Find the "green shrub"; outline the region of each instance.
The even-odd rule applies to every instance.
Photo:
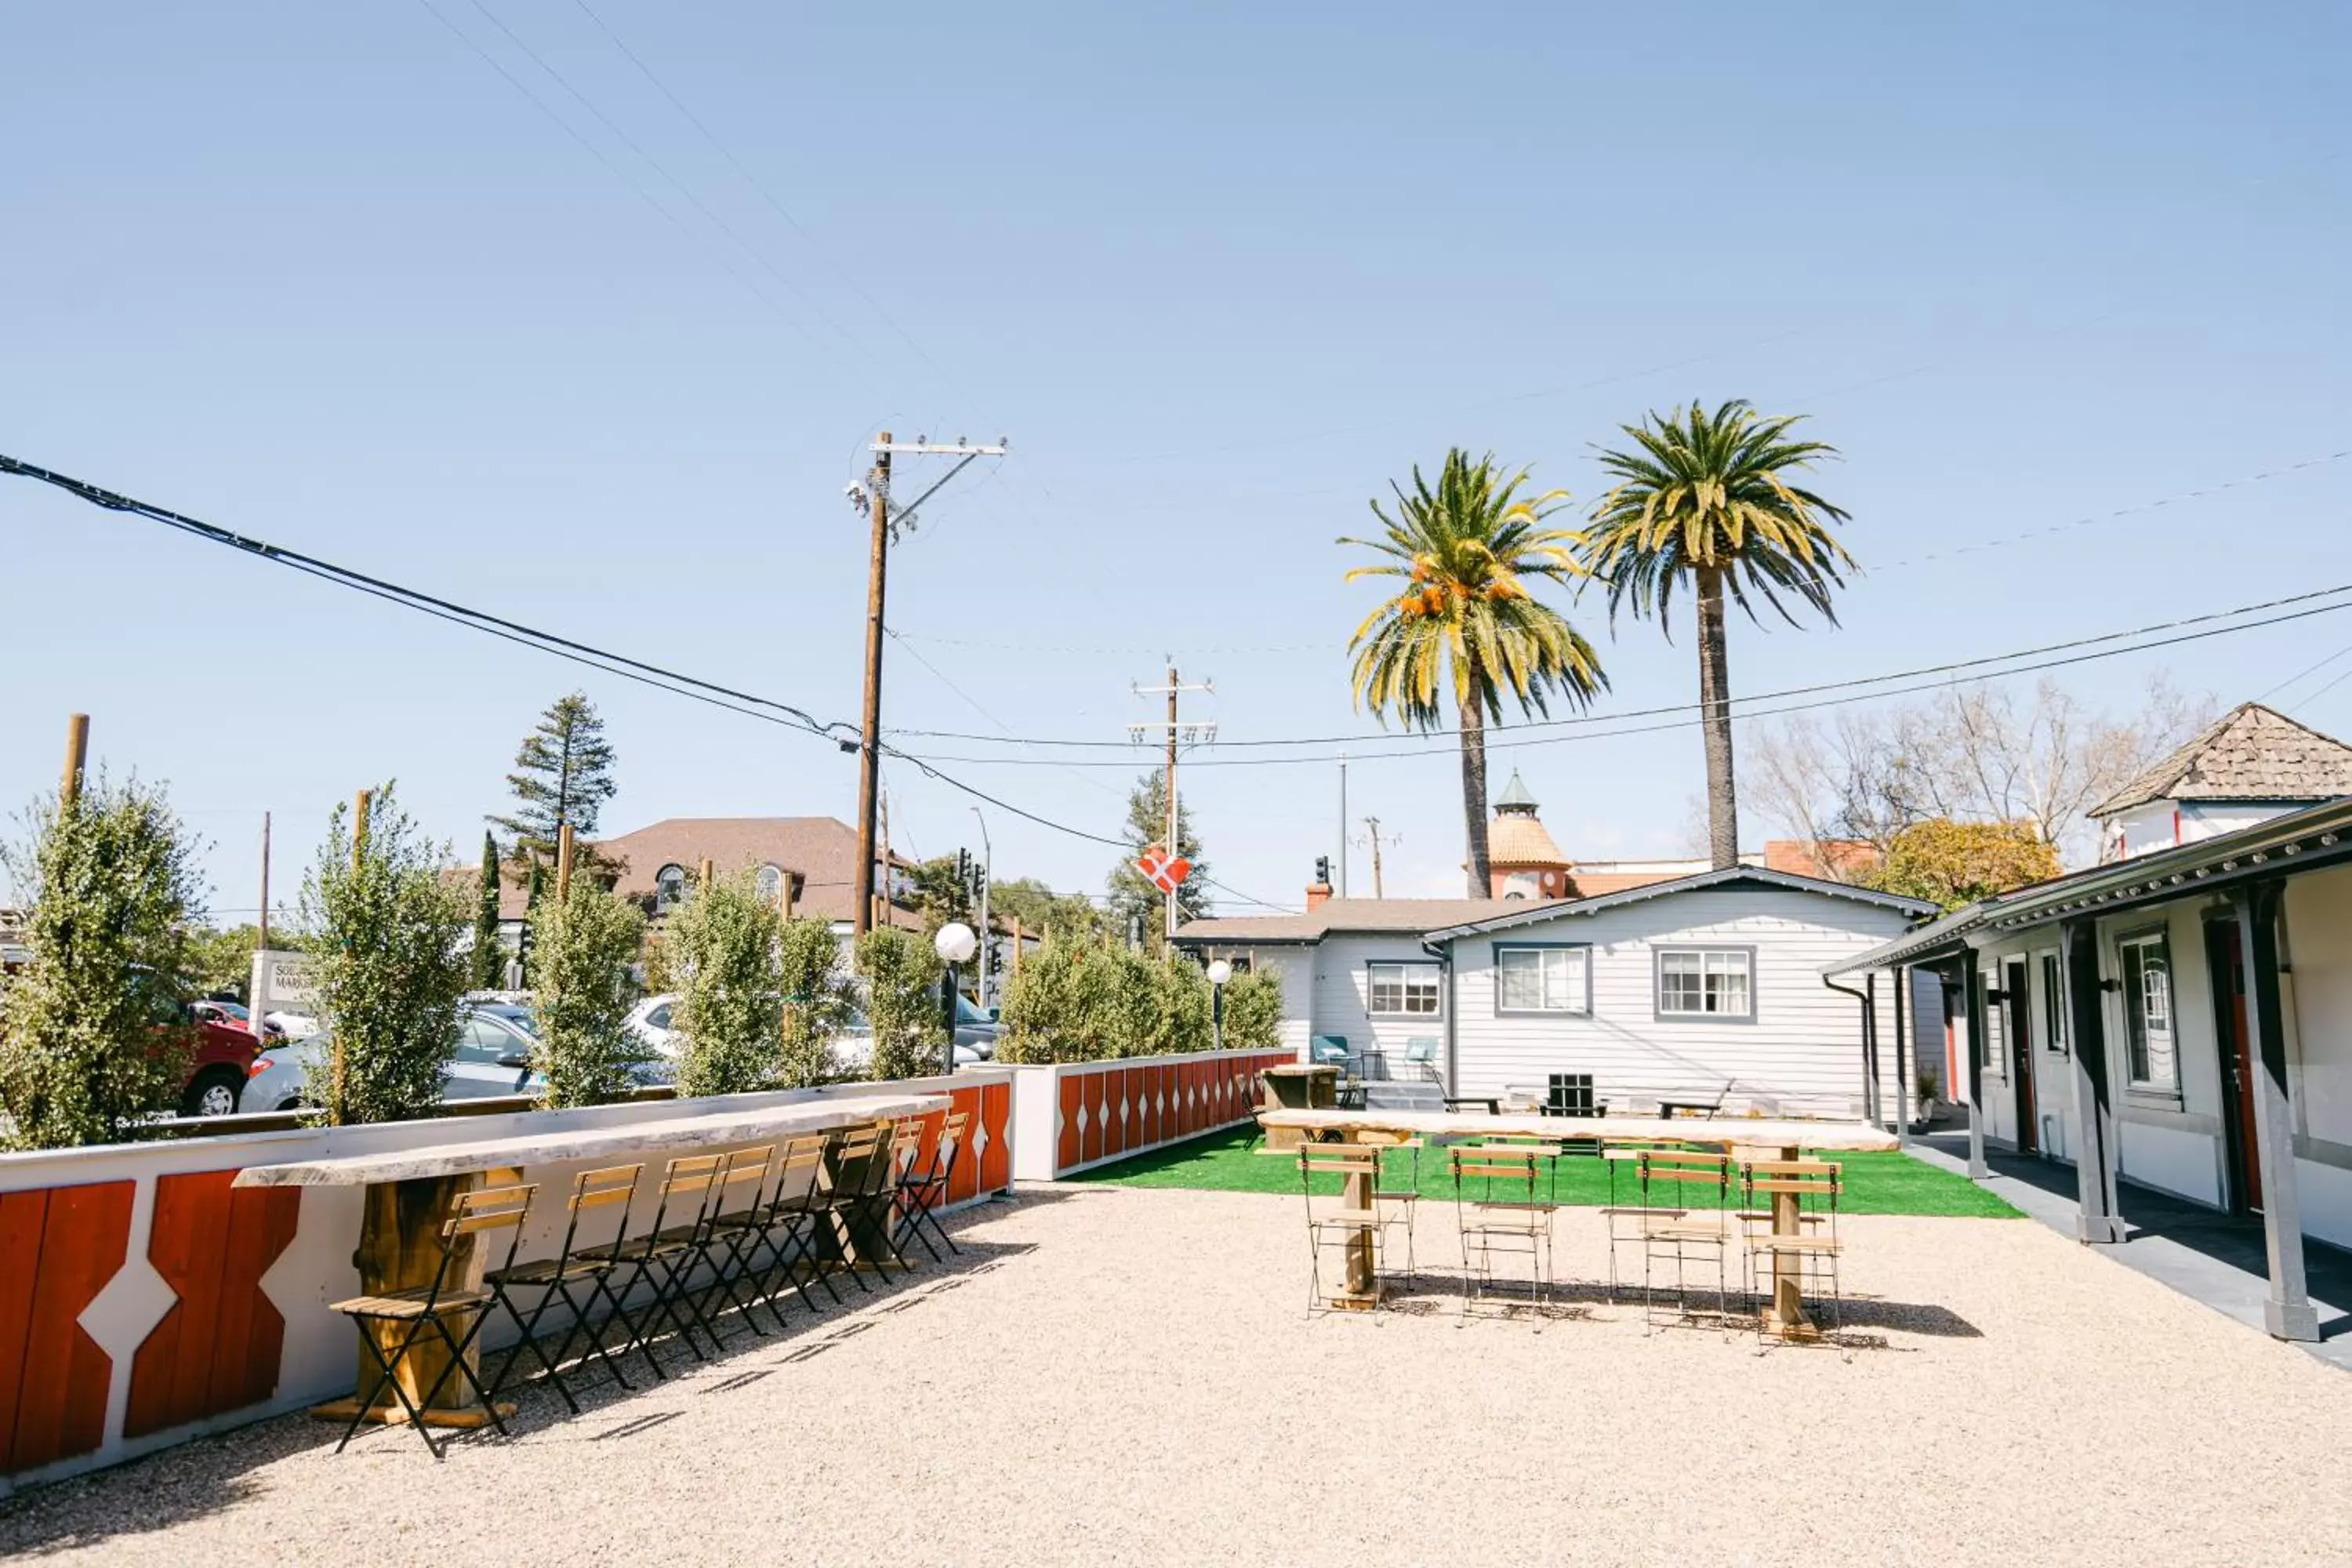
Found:
[[[310,1063],[307,1096],[335,1124],[393,1121],[426,1112],[437,1105],[457,1040],[458,1003],[470,980],[470,957],[459,948],[468,920],[465,898],[439,876],[449,850],[423,837],[387,784],[374,793],[365,840],[354,857],[348,805],[339,804],[330,819],[328,837],[301,891],[301,909],[324,1026],[332,1043],[323,1059]]]
[[[161,790],[142,787],[135,778],[116,788],[99,774],[87,784],[75,809],[61,812],[54,797],[37,803],[27,816],[29,842],[0,851],[17,898],[30,905],[24,934],[30,963],[0,985],[0,1106],[14,1127],[5,1142],[29,1148],[66,1147],[111,1141],[127,1121],[175,1107],[194,1041],[184,1029],[158,1029],[159,1019],[177,1018],[191,931],[202,900],[192,846]]]
[[[1024,958],[1021,975],[1006,987],[1001,1016],[1004,1027],[996,1059],[1011,1062],[1066,1062],[1209,1050],[1213,1039],[1211,990],[1202,969],[1189,957],[1172,954],[1157,958],[1128,951],[1089,934],[1066,938],[1055,936]]]
[[[534,1063],[548,1079],[547,1104],[557,1108],[604,1103],[625,1098],[632,1085],[631,1068],[646,1056],[625,1025],[635,990],[628,969],[643,940],[643,916],[635,906],[582,877],[573,879],[565,900],[548,897],[530,913],[538,977],[533,998],[541,1035]]]
[[[855,959],[858,973],[866,984],[866,1012],[871,1026],[873,1048],[867,1076],[877,1080],[925,1077],[940,1072],[948,1037],[940,993],[942,964],[929,944],[915,934],[892,927],[874,929],[856,942]]]
[[[784,1080],[782,1055],[782,994],[777,956],[782,917],[772,902],[759,897],[751,872],[748,870],[697,891],[671,915],[663,942],[679,994],[678,1026],[686,1037],[678,1059],[677,1089],[683,1097],[724,1094],[778,1088]]]
[[[1255,969],[1235,975],[1224,988],[1223,1028],[1223,1041],[1228,1049],[1272,1050],[1279,1047],[1282,1010],[1281,977],[1279,969]]]
[[[821,1084],[838,1076],[832,1052],[832,1041],[848,1021],[851,1001],[848,986],[841,969],[839,943],[827,920],[807,917],[783,922],[779,942],[782,1002],[782,1077],[786,1085],[804,1087]]]

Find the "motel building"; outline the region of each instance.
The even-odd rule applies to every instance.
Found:
[[[2319,1326],[2305,1288],[2305,1237],[2352,1249],[2352,750],[2252,704],[2235,710],[2096,813],[2108,830],[2106,863],[1971,905],[1824,970],[1824,979],[1868,998],[1927,973],[1941,984],[1968,1124],[1969,1173],[1987,1175],[1987,1150],[2073,1165],[2084,1242],[2123,1243],[2132,1186],[2260,1223],[2268,1273],[2264,1323],[2279,1339],[2315,1341]],[[1864,1039],[1872,1037],[1872,1002],[1863,1002]]]

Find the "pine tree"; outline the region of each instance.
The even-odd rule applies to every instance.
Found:
[[[558,698],[520,745],[508,784],[518,805],[513,816],[490,818],[494,826],[512,837],[517,859],[542,860],[554,856],[561,828],[569,824],[578,840],[595,834],[602,806],[615,795],[614,748],[604,739],[604,723],[583,691]],[[583,846],[575,845],[575,868],[581,862]]]
[[[1123,942],[1135,917],[1140,917],[1146,949],[1156,952],[1165,942],[1165,896],[1142,872],[1136,861],[1148,847],[1166,847],[1167,797],[1164,773],[1156,770],[1142,776],[1131,793],[1123,835],[1130,847],[1108,878],[1112,939]],[[1180,795],[1176,853],[1192,863],[1192,872],[1177,891],[1179,924],[1208,914],[1211,903],[1207,864]]]
[[[475,923],[474,981],[478,989],[495,990],[503,986],[507,959],[499,939],[499,891],[500,858],[494,836],[485,831],[479,876],[478,902]]]

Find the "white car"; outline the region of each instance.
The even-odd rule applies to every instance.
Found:
[[[488,1006],[468,1009],[462,1018],[442,1098],[444,1101],[486,1097],[544,1093],[545,1079],[530,1067],[534,1038],[526,1014],[520,1009]],[[293,1110],[306,1106],[305,1091],[310,1065],[323,1062],[331,1046],[328,1035],[316,1034],[297,1042],[275,1046],[254,1058],[238,1108],[250,1112]]]
[[[679,1044],[673,1024],[674,1014],[680,998],[675,994],[660,994],[644,998],[627,1015],[624,1026],[634,1037],[666,1059],[675,1062]]]

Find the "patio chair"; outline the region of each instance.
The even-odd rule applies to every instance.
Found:
[[[739,1150],[724,1155],[701,1217],[694,1260],[678,1271],[689,1279],[697,1268],[708,1268],[711,1278],[705,1297],[723,1297],[756,1335],[765,1336],[751,1309],[761,1298],[752,1277],[751,1262],[762,1240],[768,1176],[776,1148],[772,1143]],[[715,1347],[719,1342],[717,1328],[697,1305],[696,1313]]]
[[[1360,1141],[1383,1151],[1384,1156],[1377,1167],[1372,1187],[1373,1207],[1381,1212],[1382,1226],[1402,1227],[1405,1241],[1405,1262],[1402,1278],[1410,1283],[1417,1274],[1414,1247],[1414,1225],[1420,1193],[1420,1167],[1423,1139],[1391,1133],[1368,1131],[1359,1133]],[[1408,1181],[1400,1186],[1391,1180],[1384,1152],[1389,1149],[1409,1150]]]
[[[1348,1249],[1369,1243],[1372,1250],[1373,1305],[1378,1306],[1380,1267],[1385,1233],[1397,1220],[1382,1215],[1376,1202],[1370,1207],[1350,1205],[1346,1190],[1353,1180],[1361,1180],[1369,1190],[1377,1191],[1382,1152],[1377,1147],[1350,1143],[1306,1142],[1297,1150],[1310,1250],[1310,1289],[1307,1310],[1310,1318],[1319,1310],[1330,1310],[1342,1299],[1324,1290],[1320,1268],[1325,1251],[1335,1247],[1341,1251],[1340,1278],[1346,1279]],[[1317,1177],[1338,1177],[1340,1188],[1336,1195],[1316,1193]]]
[[[446,1443],[436,1443],[424,1417],[455,1373],[472,1393],[500,1436],[507,1436],[502,1415],[467,1362],[467,1353],[487,1321],[494,1297],[489,1289],[456,1284],[452,1270],[459,1245],[480,1245],[475,1239],[502,1229],[509,1233],[501,1270],[511,1269],[536,1184],[516,1183],[458,1194],[441,1230],[439,1257],[429,1284],[333,1302],[329,1310],[358,1321],[360,1344],[378,1371],[374,1383],[362,1393],[335,1449],[340,1454],[388,1389],[436,1460],[443,1458]],[[426,1342],[427,1331],[446,1352],[446,1361],[419,1400],[412,1403],[398,1373],[413,1352]],[[378,1342],[380,1326],[405,1324],[389,1355]]]
[[[1688,1266],[1712,1257],[1717,1268],[1717,1321],[1728,1323],[1727,1292],[1728,1254],[1734,1237],[1728,1202],[1731,1163],[1727,1156],[1683,1151],[1645,1150],[1635,1152],[1635,1167],[1644,1208],[1664,1207],[1654,1200],[1667,1194],[1678,1194],[1684,1207],[1679,1214],[1654,1215],[1643,1223],[1643,1297],[1646,1325],[1651,1328],[1669,1326],[1691,1316]],[[1662,1318],[1658,1310],[1660,1265],[1668,1262],[1674,1265],[1673,1311]],[[1706,1201],[1711,1189],[1714,1200],[1711,1209]]]
[[[1829,1161],[1755,1161],[1741,1167],[1742,1223],[1762,1222],[1762,1228],[1749,1228],[1744,1238],[1743,1283],[1755,1308],[1755,1324],[1760,1347],[1767,1337],[1763,1298],[1775,1287],[1783,1259],[1795,1270],[1801,1293],[1817,1296],[1825,1283],[1832,1304],[1832,1332],[1843,1327],[1843,1302],[1839,1262],[1843,1248],[1837,1231],[1837,1215],[1843,1186],[1842,1165]],[[1799,1210],[1799,1234],[1780,1235],[1770,1228],[1772,1201],[1793,1196]]]
[[[616,1208],[612,1240],[621,1239],[644,1166],[634,1164],[582,1172],[574,1177],[566,1204],[566,1225],[556,1257],[485,1271],[482,1281],[518,1325],[520,1336],[508,1351],[488,1387],[496,1396],[520,1355],[528,1349],[572,1414],[579,1415],[580,1407],[561,1370],[576,1338],[586,1338],[583,1366],[591,1356],[600,1361],[623,1389],[633,1386],[605,1344],[602,1324],[628,1321],[607,1287],[617,1264],[607,1255],[592,1256],[581,1244],[580,1228],[583,1212]],[[537,1338],[546,1310],[560,1300],[570,1315],[552,1358]],[[526,1318],[516,1293],[535,1289],[539,1294]],[[606,1309],[601,1320],[596,1310],[601,1300]]]
[[[1352,1054],[1346,1036],[1318,1035],[1310,1040],[1309,1059],[1311,1065],[1337,1067],[1345,1070]]]
[[[942,1260],[940,1254],[921,1234],[926,1226],[952,1256],[961,1250],[941,1226],[934,1210],[947,1196],[954,1168],[966,1138],[970,1113],[959,1111],[947,1115],[926,1169],[900,1171],[898,1195],[898,1251],[904,1256],[904,1242],[910,1238],[919,1241],[935,1262]]]
[[[1553,1204],[1536,1195],[1539,1149],[1512,1144],[1449,1149],[1464,1264],[1464,1317],[1469,1316],[1475,1303],[1495,1287],[1495,1255],[1526,1257],[1529,1262],[1528,1300],[1531,1304],[1549,1301]],[[1521,1195],[1496,1197],[1496,1182]],[[1472,1181],[1483,1182],[1482,1194],[1472,1198],[1469,1188]]]
[[[887,1259],[858,1255],[857,1237],[888,1237],[888,1217],[876,1215],[877,1194],[887,1194],[890,1170],[890,1126],[885,1121],[844,1129],[830,1135],[825,1155],[824,1188],[821,1205],[812,1261],[827,1272],[845,1272],[862,1293],[871,1289],[863,1277],[865,1269],[887,1267]]]
[[[824,1178],[828,1136],[815,1133],[787,1141],[780,1154],[761,1227],[761,1243],[767,1256],[755,1268],[756,1277],[765,1284],[763,1298],[781,1328],[782,1316],[779,1301],[785,1289],[795,1289],[810,1312],[819,1311],[809,1287],[821,1282],[836,1306],[843,1301],[814,1252],[818,1226],[827,1220]]]
[[[1622,1247],[1642,1245],[1648,1224],[1654,1217],[1675,1218],[1687,1214],[1685,1206],[1653,1207],[1637,1186],[1633,1194],[1643,1202],[1622,1203],[1619,1193],[1619,1172],[1634,1170],[1641,1153],[1655,1151],[1678,1151],[1682,1145],[1652,1140],[1612,1141],[1603,1144],[1601,1154],[1608,1178],[1608,1203],[1601,1211],[1607,1231],[1609,1275],[1605,1299],[1614,1303],[1619,1287],[1619,1255]]]
[[[667,1380],[651,1342],[660,1321],[667,1321],[697,1361],[708,1360],[692,1334],[698,1315],[689,1300],[684,1315],[679,1310],[687,1273],[693,1262],[704,1209],[725,1154],[678,1156],[668,1161],[657,1190],[656,1210],[646,1227],[635,1238],[621,1237],[609,1246],[583,1249],[582,1257],[612,1262],[616,1275],[625,1268],[630,1272],[624,1283],[611,1289],[614,1300],[625,1302],[640,1285],[649,1288],[649,1299],[628,1321],[630,1338],[624,1352],[641,1351],[657,1380]]]
[[[1441,1042],[1436,1037],[1413,1037],[1407,1040],[1404,1060],[1409,1074],[1421,1081],[1443,1085],[1443,1078],[1438,1067]]]

